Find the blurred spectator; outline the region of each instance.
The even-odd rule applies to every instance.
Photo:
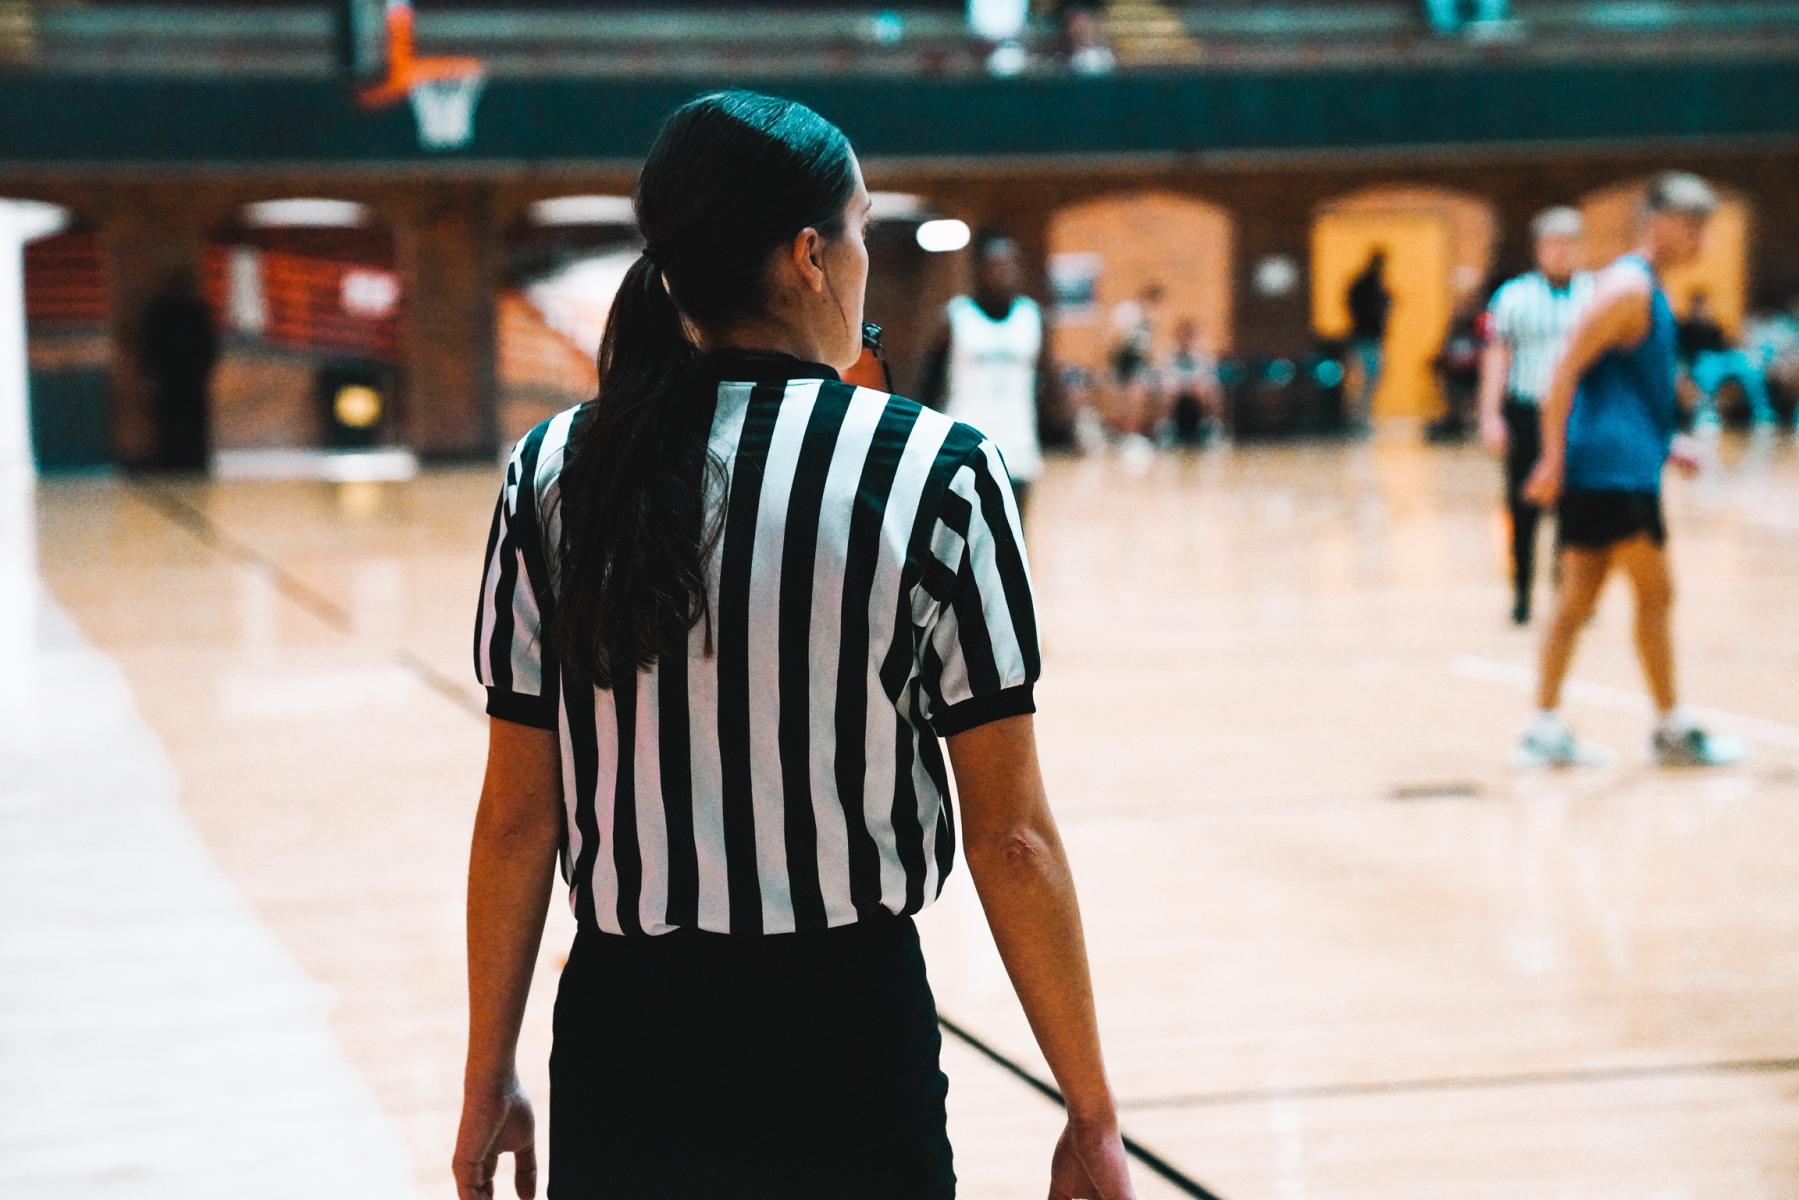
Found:
[[[1347,294],[1347,306],[1350,314],[1352,344],[1360,366],[1360,379],[1347,415],[1350,429],[1354,432],[1366,432],[1371,426],[1372,401],[1380,383],[1386,330],[1391,308],[1391,295],[1384,281],[1385,251],[1377,248],[1362,271],[1352,281]]]
[[[1116,338],[1111,354],[1112,378],[1110,424],[1123,438],[1123,447],[1128,454],[1140,456],[1166,419],[1165,388],[1155,365],[1154,350],[1161,324],[1164,289],[1154,281],[1143,288],[1136,299],[1122,302],[1114,308],[1112,319]]]
[[[1781,405],[1785,407],[1795,430],[1799,432],[1799,296],[1795,296],[1784,311],[1772,303],[1762,305],[1745,320],[1743,348],[1752,365],[1760,370],[1771,392],[1778,392]]]
[[[1759,427],[1773,422],[1773,410],[1763,369],[1743,350],[1729,341],[1711,311],[1707,294],[1701,291],[1694,293],[1688,315],[1678,323],[1678,358],[1698,395],[1697,421],[1713,427],[1723,424],[1717,399],[1725,385],[1734,382],[1741,391],[1748,406],[1751,423]]]
[[[978,37],[995,45],[986,62],[989,73],[999,76],[1016,75],[1028,65],[1029,57],[1019,39],[1025,27],[1028,15],[1029,0],[969,0],[967,8],[970,29]]]
[[[1104,449],[1106,442],[1105,422],[1101,412],[1103,400],[1101,387],[1093,372],[1085,366],[1070,363],[1060,367],[1057,376],[1060,392],[1071,419],[1073,440],[1076,447],[1084,455]]]
[[[1440,384],[1445,412],[1425,429],[1426,440],[1433,442],[1462,441],[1472,431],[1485,341],[1484,330],[1488,320],[1482,294],[1479,290],[1470,290],[1464,294],[1453,315],[1442,346],[1433,363]]]
[[[1071,3],[1063,6],[1061,20],[1065,51],[1071,68],[1079,74],[1103,74],[1112,71],[1116,64],[1115,56],[1106,41],[1094,3]]]
[[[1432,31],[1441,35],[1452,35],[1464,31],[1470,24],[1493,25],[1508,21],[1510,14],[1509,0],[1423,0],[1424,17]]]
[[[158,435],[153,466],[168,470],[204,470],[208,467],[210,450],[209,381],[220,352],[213,318],[199,291],[193,271],[183,270],[172,274],[147,304],[140,328],[139,360],[148,379]]]
[[[1226,438],[1224,400],[1216,359],[1203,343],[1197,322],[1185,317],[1176,328],[1174,346],[1168,360],[1167,377],[1172,399],[1173,421],[1181,440],[1207,445]]]

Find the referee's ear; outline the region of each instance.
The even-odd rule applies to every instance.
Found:
[[[790,264],[802,286],[813,293],[822,294],[826,289],[826,278],[823,264],[824,240],[816,228],[808,226],[797,234],[790,246],[788,256]]]

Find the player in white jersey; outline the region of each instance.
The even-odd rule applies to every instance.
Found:
[[[1591,274],[1577,270],[1582,229],[1581,215],[1573,208],[1557,207],[1541,212],[1532,223],[1537,269],[1509,280],[1495,292],[1489,308],[1491,336],[1483,356],[1479,394],[1481,433],[1486,445],[1505,462],[1506,500],[1510,519],[1514,601],[1512,620],[1521,626],[1530,620],[1539,509],[1523,496],[1522,487],[1537,463],[1541,447],[1539,405],[1548,388],[1552,368],[1570,329],[1594,290]]]
[[[975,284],[972,294],[954,297],[944,310],[939,336],[928,364],[919,400],[979,430],[997,445],[1005,461],[1022,516],[1031,486],[1043,469],[1037,402],[1044,329],[1038,304],[1021,292],[1022,272],[1018,247],[1008,236],[986,232],[976,241]]]

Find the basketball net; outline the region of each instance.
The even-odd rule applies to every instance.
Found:
[[[358,100],[365,109],[381,109],[408,99],[414,113],[421,149],[440,150],[462,148],[472,140],[474,112],[487,78],[481,60],[468,57],[420,57],[415,54],[413,15],[409,0],[388,0],[386,14],[389,48],[387,77],[358,91]]]

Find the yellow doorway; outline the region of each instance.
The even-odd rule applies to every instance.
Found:
[[[1442,345],[1452,311],[1452,230],[1447,216],[1425,212],[1355,208],[1321,214],[1312,231],[1312,312],[1315,329],[1329,338],[1347,336],[1351,328],[1346,292],[1377,249],[1386,251],[1384,279],[1392,301],[1386,333],[1383,374],[1373,405],[1374,416],[1435,416],[1440,410],[1439,390],[1432,364]]]

